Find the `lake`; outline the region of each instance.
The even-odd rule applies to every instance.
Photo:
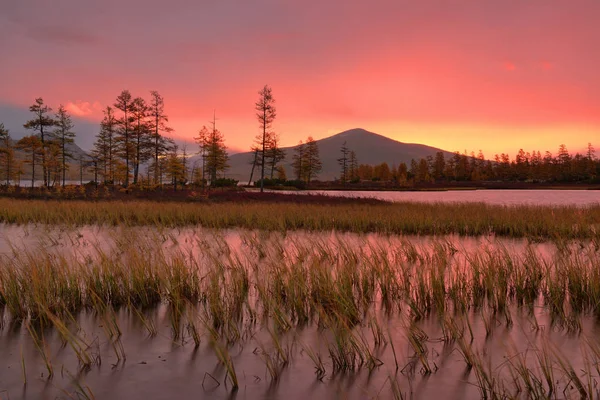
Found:
[[[429,203],[438,202],[481,202],[494,205],[544,205],[548,206],[571,205],[581,207],[585,206],[596,205],[600,203],[600,190],[460,190],[438,191],[339,191],[317,190],[309,190],[305,191],[284,191],[285,193],[306,194],[325,194],[331,196],[356,197],[367,197],[396,202],[425,202]]]
[[[477,399],[488,393],[526,396],[528,379],[540,393],[556,393],[559,398],[581,397],[570,371],[595,395],[600,355],[598,312],[594,295],[600,292],[600,254],[597,243],[586,241],[540,243],[493,237],[363,235],[347,233],[269,232],[243,230],[173,229],[83,226],[78,228],[37,225],[1,225],[0,230],[0,293],[7,293],[12,283],[17,282],[19,301],[36,311],[35,300],[41,297],[58,310],[65,304],[52,298],[83,302],[72,318],[66,318],[70,333],[23,323],[12,317],[9,295],[5,307],[1,306],[0,355],[0,397],[14,399],[94,398],[99,399],[242,398],[331,399],[412,398]],[[136,304],[128,294],[153,293],[135,284],[142,281],[156,288],[161,300],[146,308]],[[99,290],[107,303],[99,305],[85,293],[106,284],[111,293]],[[198,289],[198,297],[181,295],[180,287]],[[91,363],[83,367],[75,349],[88,355]],[[113,306],[108,303],[121,294],[129,300]],[[45,359],[53,365],[54,377],[49,379]],[[87,288],[76,296],[66,294],[77,287]],[[240,387],[234,390],[230,367]],[[544,380],[544,371],[552,373],[549,383]],[[572,296],[565,296],[567,286]]]

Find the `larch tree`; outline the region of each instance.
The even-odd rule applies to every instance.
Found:
[[[132,108],[131,110],[133,122],[132,135],[134,144],[133,165],[133,183],[137,185],[138,181],[140,164],[142,164],[151,158],[152,144],[150,134],[150,127],[147,118],[149,114],[149,108],[143,98],[137,97],[132,102]]]
[[[355,181],[358,177],[358,160],[356,154],[354,150],[351,150],[349,154],[349,177],[350,181]]]
[[[55,126],[55,121],[52,117],[48,115],[52,110],[51,108],[45,105],[42,98],[37,98],[32,106],[29,107],[30,112],[34,114],[33,118],[25,123],[24,127],[38,134],[42,145],[41,156],[41,161],[42,165],[44,186],[48,187],[49,181],[49,175],[46,160],[46,150],[49,141],[50,129]]]
[[[248,183],[249,186],[252,182],[253,176],[254,176],[254,172],[259,163],[259,156],[260,150],[258,146],[254,146],[250,149],[253,154],[252,160],[250,163],[252,166],[250,176]]]
[[[187,149],[188,148],[187,143],[184,143],[182,147],[182,151],[181,158],[183,169],[183,177],[182,181],[184,185],[188,182],[188,169],[189,171],[188,164],[188,154],[189,156]]]
[[[312,178],[316,177],[320,173],[322,169],[322,163],[320,159],[319,150],[317,142],[309,135],[305,144],[305,173],[307,184],[310,184]]]
[[[218,172],[223,172],[229,167],[228,160],[227,149],[224,142],[224,136],[216,127],[215,121],[213,121],[212,129],[208,129],[205,125],[200,131],[198,137],[193,138],[200,147],[199,154],[201,154],[203,159],[203,165],[202,170],[205,171],[209,178],[212,186],[217,178]],[[203,180],[204,178],[204,171],[203,173]]]
[[[304,180],[305,162],[305,146],[301,140],[298,145],[294,149],[294,154],[292,158],[292,166],[295,178],[299,181]]]
[[[285,151],[279,147],[279,135],[275,133],[271,133],[269,136],[269,143],[266,157],[268,165],[270,169],[270,179],[273,179],[275,170],[278,164],[285,159],[286,155]]]
[[[166,154],[170,147],[170,142],[164,135],[173,131],[173,129],[167,125],[169,120],[164,110],[164,98],[156,91],[151,91],[151,97],[148,109],[148,113],[150,125],[152,148],[153,164],[152,168],[154,175],[155,184],[160,184],[160,172],[159,159]]]
[[[341,157],[337,159],[337,161],[340,167],[340,179],[343,185],[345,185],[348,179],[348,170],[349,156],[350,150],[348,149],[346,141],[342,145],[340,150],[341,154]]]
[[[125,187],[129,186],[130,172],[130,166],[133,160],[134,150],[132,135],[132,124],[133,100],[129,90],[124,90],[117,98],[114,107],[122,112],[122,116],[118,120],[118,128],[116,138],[117,148],[120,156],[124,161],[124,170],[122,171]]]
[[[14,172],[13,163],[14,165],[14,151],[11,138],[9,132],[9,130],[4,127],[4,124],[0,123],[0,167],[5,174],[6,184],[8,186],[13,176]]]
[[[178,153],[178,146],[174,145],[171,150],[167,155],[166,160],[165,171],[168,179],[170,180],[174,190],[176,191],[178,182],[182,182],[184,179],[185,171],[185,167],[183,162],[181,158]]]
[[[25,162],[31,164],[31,186],[33,189],[35,182],[35,170],[36,164],[40,158],[43,154],[43,145],[40,138],[35,135],[30,135],[24,137],[17,142],[17,148],[25,152],[28,157]]]
[[[96,141],[94,144],[93,154],[99,162],[104,184],[110,183],[114,183],[116,166],[115,153],[116,142],[115,138],[118,122],[115,116],[114,110],[108,105],[104,111],[104,117],[101,123],[100,131],[96,137]]]
[[[258,93],[259,95],[259,99],[255,104],[256,115],[259,122],[260,132],[256,139],[260,149],[260,164],[261,172],[260,189],[262,193],[264,191],[265,161],[271,140],[270,140],[272,124],[276,117],[275,99],[272,94],[272,89],[266,84]]]
[[[62,186],[65,187],[66,176],[66,172],[68,168],[67,159],[72,158],[72,154],[68,151],[67,145],[74,142],[75,133],[72,130],[74,127],[71,117],[63,105],[60,105],[55,117],[56,128],[53,133],[54,138],[59,145],[60,153],[62,180]]]

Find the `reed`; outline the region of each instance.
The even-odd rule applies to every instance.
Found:
[[[476,385],[482,398],[532,397],[544,399],[565,390],[565,396],[596,396],[593,375],[599,376],[600,346],[591,339],[582,350],[583,365],[575,364],[550,345],[532,348],[528,353],[512,347],[505,352],[509,359],[499,363],[484,355],[482,340],[474,330],[475,323],[482,324],[481,337],[491,335],[498,325],[509,331],[521,311],[528,315],[535,309],[543,309],[558,321],[554,328],[569,333],[583,333],[582,317],[599,315],[600,255],[593,241],[579,241],[561,245],[549,254],[540,252],[535,243],[526,244],[519,251],[494,241],[472,249],[459,249],[444,238],[415,243],[408,239],[381,236],[375,241],[335,234],[324,236],[284,234],[247,231],[238,236],[242,245],[231,244],[225,233],[201,230],[193,237],[174,237],[175,231],[157,230],[152,235],[143,230],[126,229],[115,236],[109,246],[88,246],[86,256],[61,247],[19,248],[1,256],[0,293],[10,319],[23,322],[51,377],[54,371],[49,345],[37,327],[44,324],[53,326],[85,369],[100,363],[74,329],[76,312],[91,310],[101,322],[118,361],[126,358],[118,315],[126,311],[139,320],[150,335],[156,334],[156,322],[142,310],[164,303],[169,310],[173,340],[184,344],[189,337],[197,348],[205,337],[225,371],[225,380],[235,390],[241,386],[230,350],[261,337],[259,354],[272,381],[277,381],[294,360],[295,342],[311,360],[320,381],[330,372],[349,374],[364,370],[375,372],[382,364],[384,350],[394,352],[387,358],[398,371],[404,363],[425,375],[434,375],[439,368],[434,349],[439,340],[426,333],[425,322],[436,322],[442,333],[442,345],[459,354],[472,384]],[[315,329],[324,345],[314,349],[295,339],[307,325]],[[393,396],[405,396],[396,378],[389,386]],[[409,350],[406,358],[399,351],[403,342]],[[51,232],[46,240],[62,243]],[[408,380],[415,379],[414,374],[406,374]],[[186,248],[182,242],[189,241],[191,248]]]
[[[441,235],[453,233],[472,236],[494,234],[499,236],[526,237],[532,240],[551,239],[559,243],[569,239],[588,238],[598,241],[598,227],[600,223],[600,206],[577,208],[570,206],[551,207],[545,206],[499,206],[480,203],[449,204],[399,203],[355,204],[341,201],[337,204],[261,203],[244,201],[223,203],[197,203],[161,202],[159,208],[156,202],[146,201],[105,201],[101,202],[85,201],[61,201],[21,200],[0,198],[0,223],[19,224],[35,223],[52,224],[82,225],[182,227],[199,225],[209,228],[240,228],[276,231],[302,230],[321,231],[335,230],[361,233],[372,232],[396,234]]]

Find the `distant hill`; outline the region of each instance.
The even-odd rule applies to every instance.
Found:
[[[319,148],[323,169],[316,179],[323,180],[332,180],[340,176],[340,169],[337,159],[341,156],[340,149],[345,141],[348,148],[356,153],[359,164],[369,164],[373,165],[387,162],[390,166],[399,165],[402,161],[408,165],[412,159],[418,160],[433,154],[441,150],[446,158],[451,157],[453,153],[426,145],[400,142],[378,134],[362,129],[351,129],[332,136],[316,141]],[[230,156],[230,167],[225,176],[247,183],[250,173],[252,160],[254,155],[250,152],[234,154]],[[287,158],[282,162],[289,178],[293,175],[292,159],[296,146],[284,148]]]

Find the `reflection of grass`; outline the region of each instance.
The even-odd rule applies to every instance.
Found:
[[[160,203],[146,201],[114,202],[57,201],[19,200],[0,198],[0,222],[11,223],[37,223],[82,225],[87,224],[164,226],[169,227],[199,225],[212,228],[229,228],[236,227],[280,231],[300,229],[320,231],[336,229],[342,231],[417,234],[440,234],[457,233],[463,235],[479,235],[491,233],[509,237],[550,238],[598,238],[598,228],[600,224],[600,206],[579,209],[574,207],[519,206],[514,207],[485,205],[481,203],[447,204],[404,203],[350,204],[245,203],[241,202],[203,204],[166,202]]]
[[[561,243],[553,255],[542,256],[533,244],[520,253],[497,244],[473,250],[460,250],[443,239],[419,246],[405,239],[387,244],[363,242],[359,244],[341,236],[328,241],[316,236],[299,236],[290,243],[283,235],[248,232],[241,234],[243,246],[235,248],[219,236],[198,238],[197,253],[187,254],[175,245],[178,238],[124,231],[110,251],[97,248],[84,258],[40,248],[18,251],[0,259],[0,300],[13,319],[24,321],[51,377],[53,370],[49,344],[34,326],[53,326],[74,352],[82,367],[89,368],[97,361],[74,330],[76,312],[90,308],[100,319],[118,360],[126,359],[116,315],[124,307],[139,319],[150,335],[155,335],[157,323],[142,310],[167,303],[174,340],[199,346],[205,336],[234,390],[242,385],[231,355],[232,348],[258,342],[260,348],[256,353],[275,382],[293,361],[297,342],[313,363],[318,380],[329,374],[346,374],[366,369],[375,373],[382,365],[381,351],[389,344],[397,372],[418,371],[424,375],[435,374],[440,364],[435,359],[435,343],[425,331],[422,321],[437,322],[443,334],[441,341],[462,358],[471,383],[475,384],[484,398],[516,397],[519,393],[540,398],[564,391],[568,395],[596,395],[592,374],[599,374],[600,346],[592,340],[584,346],[582,369],[549,344],[523,352],[511,347],[501,365],[487,356],[473,328],[476,322],[491,335],[498,325],[510,331],[516,313],[533,314],[532,310],[543,307],[555,321],[554,329],[580,333],[582,315],[600,315],[600,255],[593,242]],[[323,346],[312,347],[297,339],[306,325],[312,325]],[[396,378],[390,385],[394,396],[402,397],[405,389]],[[389,321],[400,322],[402,335],[392,335]],[[406,346],[399,346],[398,338],[404,336]]]

